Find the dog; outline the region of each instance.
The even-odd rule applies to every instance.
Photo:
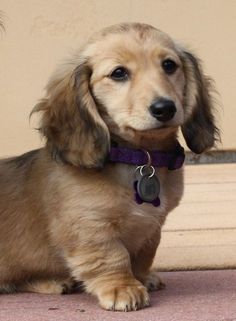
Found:
[[[196,56],[174,42],[168,35],[149,25],[138,23],[125,23],[106,28],[92,36],[78,52],[55,72],[47,85],[45,97],[34,108],[32,113],[38,112],[41,116],[39,130],[45,139],[45,146],[17,157],[0,160],[0,288],[2,293],[20,292],[57,293],[71,292],[75,282],[82,282],[86,292],[96,296],[101,307],[108,310],[129,311],[144,308],[150,304],[148,291],[159,289],[163,285],[156,272],[151,267],[161,236],[161,229],[168,213],[178,205],[183,193],[183,152],[177,140],[180,127],[188,147],[195,153],[201,153],[214,146],[220,135],[215,120],[212,95],[213,89],[210,79],[204,75],[200,61]],[[180,164],[171,168],[169,160],[176,156]]]

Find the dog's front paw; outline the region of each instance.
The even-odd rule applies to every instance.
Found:
[[[128,312],[128,311],[137,310],[146,307],[150,305],[150,301],[149,296],[146,288],[142,284],[137,281],[137,285],[126,285],[122,286],[122,285],[114,287],[115,288],[108,289],[99,295],[99,302],[101,307],[107,310],[119,311],[123,311]]]
[[[149,272],[149,273],[145,278],[144,282],[143,282],[146,287],[148,290],[149,291],[155,291],[160,290],[164,288],[165,288],[165,284],[164,284],[159,276],[158,271],[154,269]]]

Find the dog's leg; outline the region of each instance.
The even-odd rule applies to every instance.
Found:
[[[122,243],[117,240],[111,239],[110,240],[96,243],[92,240],[75,250],[68,252],[67,261],[71,269],[74,278],[83,281],[87,292],[92,294],[97,297],[102,308],[108,310],[129,311],[138,309],[149,305],[149,297],[146,288],[138,280],[134,278],[131,268],[130,255]]]
[[[154,291],[161,290],[165,288],[165,284],[160,277],[157,269],[153,268],[151,268],[148,273],[144,278],[143,280],[143,284],[147,287],[148,291]]]
[[[71,292],[73,287],[73,281],[70,279],[67,279],[63,280],[38,280],[26,282],[19,285],[15,287],[17,293],[18,292],[29,292],[45,294],[66,294]]]
[[[158,246],[160,241],[160,234],[159,232],[155,234],[153,238],[148,241],[138,252],[135,256],[132,257],[132,268],[133,272],[137,279],[141,281],[149,291],[153,291],[162,289],[166,286],[165,285],[161,280],[156,269],[150,269]]]

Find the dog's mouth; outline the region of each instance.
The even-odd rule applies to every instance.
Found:
[[[173,125],[165,123],[161,124],[158,124],[158,126],[148,128],[144,129],[137,129],[133,127],[129,126],[126,127],[127,132],[128,131],[132,131],[136,133],[138,133],[138,132],[145,135],[145,134],[156,133],[156,134],[167,130],[168,131],[174,129],[172,130],[176,130],[179,126],[177,125]]]
[[[141,132],[145,132],[143,133],[148,132],[155,131],[156,132],[167,129],[172,128],[177,126],[173,126],[166,124],[162,123],[164,124],[160,124],[158,127],[154,127],[149,129],[141,130]]]
[[[117,143],[119,147],[120,146],[126,146],[134,148],[143,149],[150,149],[148,150],[159,149],[168,150],[172,148],[172,144],[176,141],[178,126],[172,127],[174,126],[168,127],[166,123],[165,126],[156,128],[142,130],[138,130],[131,127],[126,127],[124,131],[111,135],[112,141]]]

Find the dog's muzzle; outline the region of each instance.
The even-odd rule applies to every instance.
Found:
[[[159,98],[153,102],[149,108],[149,110],[152,116],[156,118],[158,121],[162,122],[166,122],[171,120],[174,116],[176,112],[176,108],[175,104],[172,100],[164,98]]]

